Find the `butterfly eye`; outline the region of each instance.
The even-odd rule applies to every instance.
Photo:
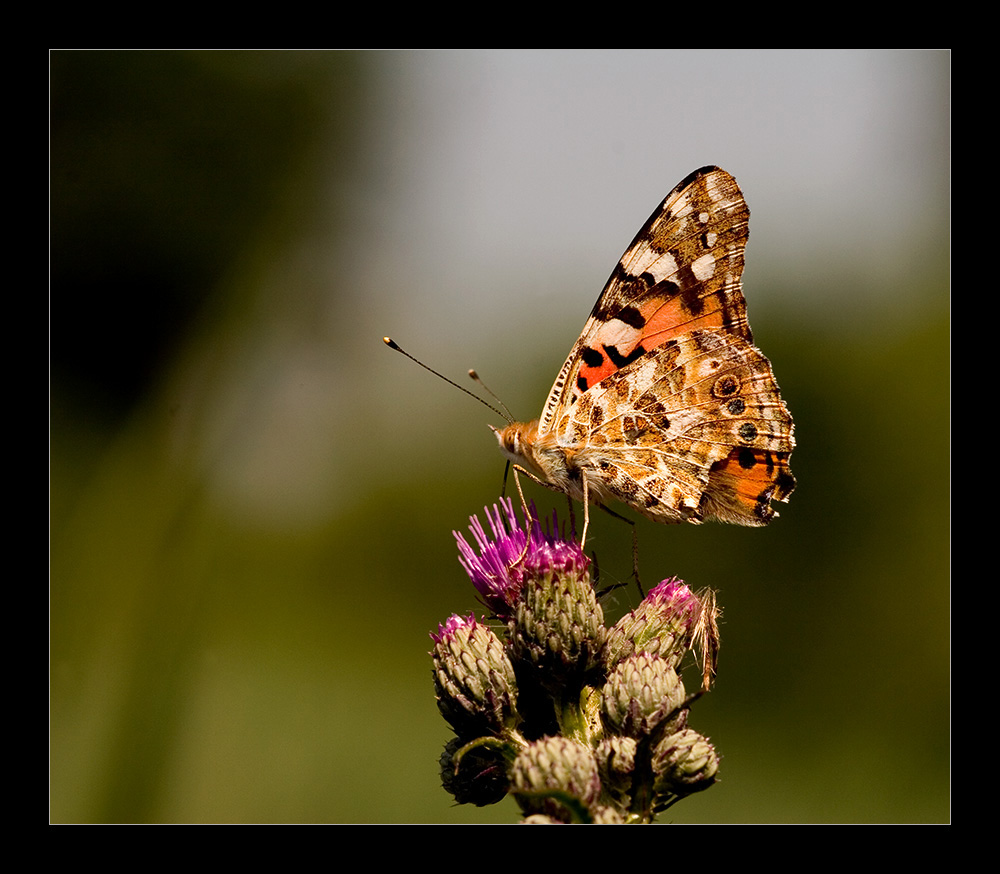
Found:
[[[504,452],[511,453],[518,453],[520,441],[518,432],[516,428],[509,426],[501,430],[493,429],[497,437],[499,445]]]

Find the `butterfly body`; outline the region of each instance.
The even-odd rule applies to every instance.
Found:
[[[699,522],[710,519],[745,525],[765,525],[775,514],[770,501],[785,501],[796,485],[788,464],[794,443],[792,419],[779,394],[769,361],[753,344],[740,283],[748,234],[749,209],[733,177],[717,167],[705,167],[690,175],[672,191],[639,232],[613,272],[555,382],[538,421],[511,424],[496,433],[503,454],[538,481],[577,500],[602,505],[616,499],[658,523]]]

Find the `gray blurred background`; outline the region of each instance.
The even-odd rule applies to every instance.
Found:
[[[437,757],[450,735],[432,697],[428,633],[449,615],[477,607],[450,534],[499,495],[503,464],[486,423],[501,424],[490,412],[381,345],[385,334],[458,381],[473,366],[521,419],[533,419],[616,260],[654,207],[680,179],[703,164],[719,164],[737,177],[753,213],[744,288],[756,341],[769,357],[796,424],[798,490],[768,529],[639,524],[642,577],[650,583],[671,575],[720,591],[723,645],[716,688],[696,705],[691,720],[724,754],[719,785],[672,808],[664,822],[941,822],[950,819],[949,382],[950,54],[932,51],[656,51],[196,52],[53,52],[50,56],[51,255],[50,318],[50,818],[56,822],[516,822],[517,807],[457,808],[439,785]],[[631,568],[628,527],[598,513],[589,538],[605,584],[627,579]],[[635,589],[620,589],[604,605],[610,621],[635,605]],[[540,508],[565,511],[565,500],[531,485]]]

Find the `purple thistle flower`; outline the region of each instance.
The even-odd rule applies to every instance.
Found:
[[[459,560],[468,573],[484,604],[499,618],[508,619],[518,599],[523,583],[528,576],[561,571],[582,570],[590,564],[576,541],[560,534],[557,515],[553,510],[552,520],[543,530],[533,503],[530,508],[530,526],[519,523],[511,498],[501,498],[499,506],[483,508],[494,537],[487,535],[477,516],[470,517],[469,527],[479,551],[478,555],[459,532],[454,532],[460,553]]]

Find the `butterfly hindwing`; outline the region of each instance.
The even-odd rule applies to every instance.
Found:
[[[595,472],[587,478],[597,492],[601,490],[659,522],[700,521],[711,518],[747,525],[762,525],[771,519],[770,500],[786,498],[794,484],[787,463],[793,447],[790,416],[782,403],[767,359],[747,341],[718,330],[699,330],[668,341],[608,377],[567,408],[556,427],[557,442],[572,453],[581,467]]]

